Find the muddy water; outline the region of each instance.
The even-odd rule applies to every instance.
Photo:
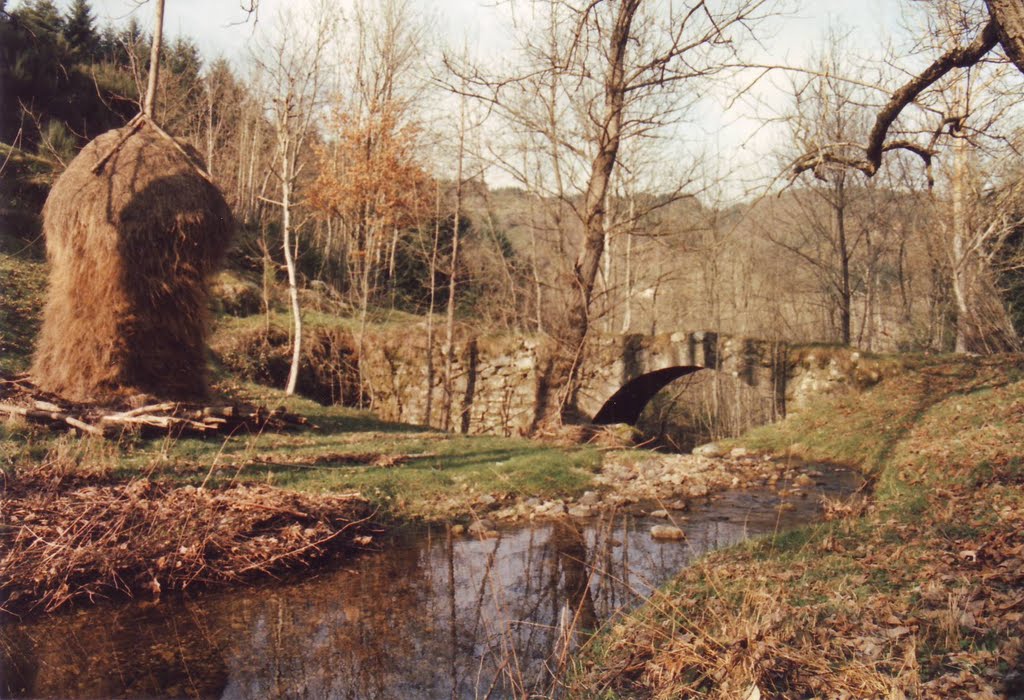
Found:
[[[569,524],[547,523],[505,530],[495,540],[449,537],[443,527],[399,534],[380,553],[362,557],[343,568],[291,582],[203,596],[184,601],[99,607],[24,624],[4,623],[0,630],[0,694],[4,697],[145,697],[490,698],[522,697],[524,688],[543,697],[555,696],[567,654],[590,629],[595,629],[657,587],[703,552],[819,518],[820,496],[847,493],[860,483],[851,473],[827,469],[807,498],[792,498],[793,510],[779,510],[780,497],[767,490],[730,492],[674,517],[687,534],[684,542],[653,541],[648,529],[665,521],[623,514]]]

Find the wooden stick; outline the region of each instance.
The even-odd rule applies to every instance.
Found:
[[[143,105],[143,113],[151,119],[155,116],[156,96],[159,75],[160,59],[165,0],[157,0],[151,51],[150,66],[146,96]]]
[[[84,422],[74,417],[59,411],[54,411],[42,410],[4,404],[0,404],[0,411],[4,412],[10,415],[18,415],[28,418],[47,420],[58,422],[63,422],[82,431],[99,436],[103,436],[102,429]]]
[[[123,416],[114,415],[110,416],[101,416],[100,422],[109,425],[137,425],[168,429],[179,427],[186,427],[203,432],[216,428],[216,426],[173,416],[154,416],[150,415],[134,416]]]
[[[108,417],[126,418],[150,413],[154,413],[168,411],[172,411],[179,405],[170,401],[165,403],[153,404],[144,406],[126,411],[113,414]]]
[[[98,174],[103,168],[107,162],[140,127],[143,123],[144,115],[141,112],[134,117],[123,127],[124,131],[118,139],[102,157],[96,163],[90,171],[94,174]]]
[[[169,134],[156,124],[155,120],[149,117],[148,123],[156,132],[159,135],[170,142],[186,159],[195,171],[199,175],[211,184],[214,184],[213,178],[206,170],[199,166],[191,155]]]

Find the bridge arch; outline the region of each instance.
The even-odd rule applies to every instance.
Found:
[[[611,396],[605,402],[593,418],[594,424],[603,425],[622,423],[633,425],[637,422],[644,408],[656,394],[678,378],[697,372],[707,368],[698,366],[676,366],[656,370],[638,376],[628,381]]]
[[[595,339],[589,358],[590,367],[577,396],[579,409],[597,424],[625,423],[635,425],[646,405],[663,389],[676,380],[704,369],[735,379],[737,395],[747,405],[765,405],[773,417],[784,415],[787,368],[787,350],[784,343],[721,335],[713,332],[678,333],[651,336],[631,335]]]

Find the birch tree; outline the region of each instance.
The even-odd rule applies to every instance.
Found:
[[[294,216],[297,199],[296,184],[309,156],[308,144],[313,134],[326,87],[328,48],[336,35],[338,18],[330,3],[323,2],[300,16],[292,10],[282,11],[277,18],[274,35],[263,46],[258,44],[253,57],[264,73],[267,82],[266,107],[273,126],[276,143],[276,165],[270,169],[279,186],[280,200],[269,202],[280,207],[282,244],[287,276],[292,325],[292,357],[285,392],[290,395],[295,392],[301,358],[302,322],[295,257],[297,233]]]

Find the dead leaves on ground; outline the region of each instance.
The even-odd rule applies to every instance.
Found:
[[[8,482],[0,498],[0,598],[6,611],[55,610],[69,604],[104,597],[189,589],[198,586],[242,581],[309,563],[334,551],[360,547],[372,529],[367,522],[372,508],[357,494],[305,495],[262,486],[237,485],[220,490],[176,486],[140,479],[120,483],[71,481],[58,483],[27,480]]]
[[[857,523],[833,524],[799,554],[757,562],[744,552],[721,552],[682,576],[679,590],[692,593],[688,599],[670,595],[653,598],[645,615],[630,619],[614,638],[596,670],[580,679],[589,692],[607,689],[657,698],[683,697],[736,698],[754,686],[767,698],[995,698],[1024,692],[1024,678],[1012,674],[1024,666],[1024,511],[1019,504],[1001,504],[989,494],[951,491],[943,497],[949,508],[932,508],[916,522],[904,522],[874,511]],[[975,537],[950,537],[932,518],[939,517]]]

